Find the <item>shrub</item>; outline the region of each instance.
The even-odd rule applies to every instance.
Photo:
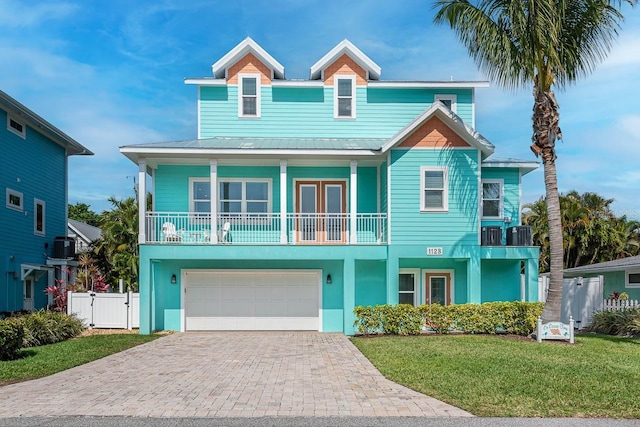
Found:
[[[423,305],[419,306],[417,309],[421,314],[426,327],[437,333],[446,334],[453,328],[454,324],[450,310],[445,306],[435,303],[437,304]]]
[[[54,311],[41,310],[22,317],[21,321],[24,327],[24,347],[32,347],[55,343],[69,339],[79,335],[85,329],[81,320],[74,316]]]
[[[424,305],[417,307],[404,304],[395,306],[387,305],[370,306],[364,307],[360,306],[355,308],[356,320],[354,324],[360,333],[369,334],[381,332],[393,335],[412,335],[419,334],[424,326],[437,333],[444,334],[454,330],[472,334],[486,334],[507,333],[527,336],[535,330],[537,319],[542,313],[543,303],[517,302],[494,302],[481,304],[467,304],[444,306],[437,304]]]
[[[0,360],[11,360],[17,358],[19,351],[23,345],[24,333],[24,329],[21,320],[17,318],[8,318],[10,319],[0,320]]]
[[[593,332],[611,335],[625,336],[626,335],[640,335],[640,309],[630,309],[632,310],[608,311],[599,311],[593,314],[588,330]]]
[[[377,333],[381,330],[381,322],[380,311],[377,307],[367,306],[356,306],[353,313],[357,316],[354,325],[360,334],[369,335]]]

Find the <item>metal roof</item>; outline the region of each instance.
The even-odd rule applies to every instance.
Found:
[[[640,268],[640,256],[633,256],[620,259],[589,265],[573,268],[565,269],[564,272],[571,275],[578,273],[593,273],[611,271],[623,271],[632,268]]]
[[[68,226],[77,233],[81,235],[86,241],[90,243],[99,239],[102,237],[102,231],[100,228],[72,219],[68,219]]]
[[[230,149],[275,150],[302,149],[325,150],[379,150],[388,139],[380,138],[359,139],[355,138],[250,138],[228,137],[215,137],[213,138],[151,143],[132,145],[127,145],[126,148],[169,149]]]

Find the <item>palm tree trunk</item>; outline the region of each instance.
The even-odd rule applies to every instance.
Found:
[[[555,141],[562,138],[559,122],[558,104],[551,89],[544,90],[539,83],[539,78],[536,78],[534,86],[533,129],[533,144],[531,148],[537,156],[541,156],[543,163],[547,211],[549,224],[550,262],[550,283],[545,307],[542,314],[542,318],[544,322],[560,320],[562,297],[563,267],[563,230],[557,181],[555,145]]]

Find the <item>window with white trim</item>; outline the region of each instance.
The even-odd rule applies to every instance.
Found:
[[[218,213],[223,216],[236,217],[262,217],[266,214],[271,213],[271,179],[241,178],[236,179],[226,178],[218,180]],[[191,178],[190,183],[190,208],[192,212],[201,213],[210,213],[211,193],[209,179]]]
[[[420,171],[421,173],[420,181],[421,185],[420,204],[422,212],[444,212],[448,210],[448,172],[446,167],[421,167]]]
[[[626,277],[625,286],[627,288],[640,288],[640,269],[635,269],[637,270],[629,270],[625,271],[625,279]]]
[[[24,139],[26,139],[26,124],[22,121],[17,119],[11,115],[7,114],[7,129],[12,132]]]
[[[355,94],[356,86],[356,80],[355,76],[334,76],[334,118],[356,118],[356,111],[355,107],[356,103],[356,98]]]
[[[438,101],[442,102],[445,106],[451,110],[452,112],[457,113],[457,95],[453,94],[437,94],[435,95],[434,96],[434,101]]]
[[[39,199],[34,198],[34,234],[41,236],[45,236],[45,230],[46,206],[45,202]]]
[[[499,179],[487,179],[482,181],[482,218],[487,219],[503,219],[503,180]]]
[[[6,191],[6,206],[7,208],[22,212],[24,209],[23,202],[24,204],[23,193],[7,188]]]
[[[239,107],[239,117],[259,118],[261,115],[261,101],[260,74],[239,74],[238,79]]]
[[[417,297],[417,280],[419,276],[419,270],[416,271],[412,270],[401,269],[399,272],[399,287],[398,304],[405,304],[416,305]]]

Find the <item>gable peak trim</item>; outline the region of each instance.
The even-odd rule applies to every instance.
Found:
[[[271,70],[272,74],[272,78],[280,79],[284,79],[284,66],[281,64],[267,52],[250,37],[247,37],[221,58],[212,65],[212,71],[214,78],[220,79],[225,78],[228,68],[248,54],[251,53]]]
[[[343,55],[346,54],[366,71],[369,79],[374,80],[378,80],[381,72],[381,67],[378,65],[347,39],[345,39],[339,43],[312,66],[310,70],[310,79],[313,80],[322,79],[324,70]]]

